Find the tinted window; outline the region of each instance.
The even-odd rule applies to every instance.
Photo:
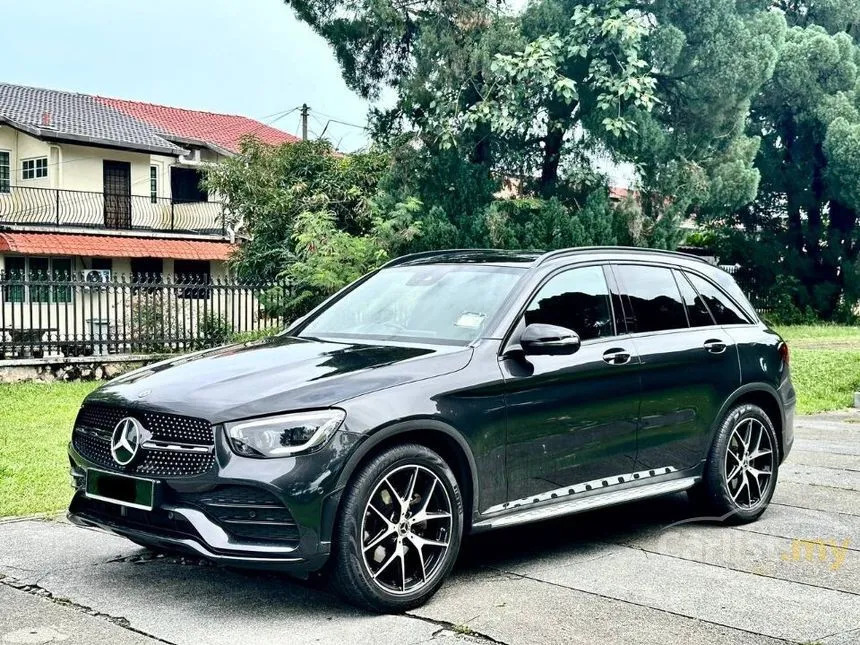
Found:
[[[683,299],[686,308],[689,321],[692,327],[697,327],[713,325],[714,321],[705,304],[701,297],[691,286],[683,274],[676,272],[675,277]]]
[[[478,338],[512,289],[525,272],[525,268],[464,263],[396,266],[377,272],[317,314],[300,332],[301,337],[338,337],[359,339],[417,341],[430,343],[467,344]]]
[[[693,285],[705,301],[718,324],[745,324],[750,322],[737,305],[736,305],[714,285],[708,281],[694,274],[688,274]]]
[[[569,270],[550,279],[540,290],[534,298],[525,313],[525,324],[539,323],[557,325],[576,331],[582,340],[586,340],[614,335],[609,294],[602,267],[592,266]]]
[[[731,275],[722,271],[718,271],[713,277],[716,284],[726,295],[727,293],[731,302],[736,303],[735,307],[740,306],[741,315],[743,315],[746,322],[753,322],[757,317],[754,309],[741,289]]]
[[[615,268],[619,275],[622,289],[629,297],[636,322],[636,332],[644,332],[688,328],[684,306],[671,270],[666,268],[632,265],[620,265]]]

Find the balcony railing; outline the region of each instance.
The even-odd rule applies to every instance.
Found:
[[[168,198],[133,195],[113,195],[96,192],[14,186],[8,187],[5,192],[0,187],[0,225],[63,226],[99,229],[189,232],[224,236],[225,228],[222,205],[217,202],[182,202]]]

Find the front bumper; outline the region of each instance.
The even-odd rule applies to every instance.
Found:
[[[169,506],[158,509],[181,518],[181,522],[188,524],[193,533],[184,535],[180,532],[166,531],[149,525],[123,519],[113,519],[103,512],[95,512],[88,507],[84,498],[73,503],[67,515],[68,519],[78,526],[101,529],[129,539],[144,546],[184,552],[202,557],[217,563],[252,568],[281,570],[301,575],[317,570],[323,566],[328,556],[328,550],[321,547],[317,554],[310,556],[297,554],[297,547],[270,547],[234,540],[219,526],[194,509],[183,509]]]
[[[101,529],[130,539],[141,545],[183,552],[232,566],[285,571],[297,576],[306,576],[324,565],[329,555],[333,519],[341,491],[335,487],[340,468],[360,438],[352,433],[339,432],[320,453],[301,457],[265,460],[238,457],[216,438],[215,464],[210,471],[191,477],[156,477],[158,491],[153,510],[149,511],[88,497],[85,490],[86,471],[90,469],[106,470],[104,465],[89,461],[70,444],[69,451],[74,494],[68,513],[69,520],[76,525]],[[247,491],[272,505],[261,510],[257,503],[219,504],[211,501],[221,491]],[[274,515],[278,520],[270,531],[254,513]],[[114,469],[120,476],[123,469]]]

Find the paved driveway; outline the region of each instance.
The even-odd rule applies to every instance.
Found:
[[[782,469],[773,505],[757,524],[733,528],[690,522],[666,528],[691,516],[684,494],[467,539],[456,573],[431,602],[406,616],[375,616],[359,613],[316,587],[279,576],[229,571],[192,560],[156,557],[119,538],[49,520],[17,520],[0,523],[0,642],[133,643],[397,643],[588,643],[648,644],[823,643],[829,645],[860,643],[860,415],[846,414],[800,418],[794,452]]]

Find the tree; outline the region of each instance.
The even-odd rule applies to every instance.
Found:
[[[741,263],[760,289],[788,300],[798,312],[810,310],[827,319],[847,315],[860,294],[858,279],[858,211],[860,204],[858,173],[860,166],[860,103],[858,65],[860,58],[856,27],[860,21],[860,3],[848,0],[840,2],[777,2],[790,25],[772,80],[766,84],[753,103],[748,131],[763,141],[754,163],[762,178],[757,201],[718,221],[727,258]]]
[[[287,282],[288,293],[277,287],[261,300],[271,315],[299,316],[340,288],[403,250],[420,231],[412,220],[420,205],[415,199],[408,198],[401,202],[379,195],[378,183],[389,167],[389,156],[375,151],[345,156],[335,154],[330,144],[324,141],[294,143],[273,147],[251,138],[242,142],[240,153],[224,162],[206,169],[206,186],[221,196],[233,227],[246,239],[231,262],[234,269],[243,277]]]
[[[206,170],[205,182],[208,189],[219,194],[224,204],[232,227],[248,238],[233,263],[240,275],[262,279],[273,279],[295,259],[294,226],[299,216],[306,212],[329,212],[338,228],[350,234],[362,234],[372,229],[374,213],[372,201],[379,181],[388,168],[388,156],[374,151],[346,156],[336,154],[328,141],[309,141],[272,147],[250,137],[242,142],[240,153],[218,165],[209,166]]]
[[[421,150],[420,182],[455,185],[464,178],[468,187],[514,178],[524,199],[559,200],[570,217],[577,217],[583,205],[605,193],[607,180],[597,169],[596,158],[635,162],[639,174],[638,199],[618,210],[607,206],[602,220],[617,228],[623,239],[656,246],[674,246],[680,240],[679,222],[695,213],[706,215],[739,208],[754,198],[760,174],[753,164],[759,140],[743,131],[750,102],[772,72],[785,30],[784,18],[769,10],[767,0],[696,0],[537,0],[518,13],[481,0],[408,1],[402,0],[286,0],[333,45],[350,86],[371,97],[383,87],[394,88],[398,101],[391,111],[375,114],[376,140],[390,142],[403,133]],[[495,200],[494,191],[480,190],[481,205],[470,192],[464,206],[435,207],[436,199],[451,204],[451,196],[422,192],[430,227],[454,239],[462,228],[458,220],[486,219]],[[454,171],[452,182],[430,176],[442,166]],[[629,230],[619,227],[619,219],[629,221]]]

